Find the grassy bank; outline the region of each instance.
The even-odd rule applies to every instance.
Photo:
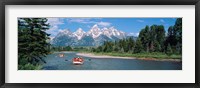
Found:
[[[91,53],[97,55],[103,55],[114,56],[125,57],[129,57],[144,58],[148,58],[163,59],[181,59],[182,57],[181,55],[171,54],[173,55],[168,55],[164,53],[153,52],[151,53],[139,53],[133,54],[129,53],[125,53],[111,52],[107,53],[103,52],[96,53],[98,52],[81,51],[78,52],[85,53]]]

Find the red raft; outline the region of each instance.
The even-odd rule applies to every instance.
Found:
[[[83,63],[84,61],[82,57],[76,57],[78,58],[73,58],[72,62],[73,60],[73,64],[78,65],[84,64]]]

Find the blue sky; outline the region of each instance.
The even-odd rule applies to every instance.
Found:
[[[51,34],[51,37],[55,37],[55,35],[59,32],[63,30],[68,29],[72,32],[76,31],[78,28],[82,28],[85,32],[89,31],[93,25],[97,24],[100,27],[98,28],[108,27],[106,28],[113,27],[117,29],[127,33],[130,34],[137,36],[141,29],[148,25],[150,26],[154,24],[159,25],[164,25],[166,32],[169,26],[173,26],[175,24],[176,18],[47,18],[48,20],[48,24],[49,22],[51,26],[50,28],[47,32]]]

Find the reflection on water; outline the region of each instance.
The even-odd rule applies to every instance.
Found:
[[[147,60],[149,61],[144,60],[126,59],[120,59],[102,58],[97,58],[83,57],[84,59],[84,64],[82,65],[73,65],[72,63],[72,59],[75,57],[79,57],[81,56],[77,56],[76,53],[64,53],[64,57],[59,57],[58,54],[60,53],[53,53],[55,54],[48,55],[48,56],[43,59],[45,59],[47,63],[43,65],[43,69],[46,70],[181,70],[182,68],[182,63],[180,62],[162,61],[153,61]]]

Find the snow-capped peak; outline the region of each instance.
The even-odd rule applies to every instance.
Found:
[[[87,34],[93,36],[91,37],[96,38],[102,34],[102,29],[101,31],[97,24],[95,24],[88,32]]]
[[[61,36],[65,35],[69,36],[73,36],[72,32],[68,29],[63,29],[65,30],[60,30],[60,31],[57,36]]]
[[[84,30],[82,28],[78,28],[77,31],[78,32],[82,32]]]
[[[101,29],[97,26],[99,25],[95,25],[86,33],[87,32],[83,31],[83,29],[79,28],[74,32],[73,33],[68,29],[58,31],[60,32],[54,37],[56,38],[51,39],[51,42],[50,43],[55,45],[64,46],[68,45],[77,46],[89,46],[87,45],[91,46],[95,46],[103,44],[104,41],[111,41],[120,39],[125,38],[127,34],[124,32],[117,29],[113,27],[108,27],[110,28],[105,27]]]
[[[65,30],[61,30],[60,29],[59,34],[71,34],[71,31],[68,29],[63,29]]]
[[[103,34],[110,38],[111,38],[111,37],[113,34],[111,30],[107,28],[104,27],[102,30]]]
[[[116,38],[117,38],[121,39],[126,37],[126,33],[122,31],[115,29],[117,28],[111,27],[109,28],[105,27],[101,29],[98,27],[99,26],[95,24],[86,34],[85,30],[84,32],[82,28],[78,28],[75,32],[72,33],[69,29],[61,30],[55,37],[65,36],[67,37],[71,37],[75,39],[81,40],[83,37],[88,36],[92,37],[94,39],[100,38],[98,37],[102,35],[106,36],[111,39]]]
[[[87,33],[81,29],[83,28],[78,28],[76,32],[72,33],[78,38],[79,41],[84,35],[85,37],[85,33]]]
[[[109,29],[114,32],[118,31],[116,28],[112,27],[109,28]]]
[[[80,34],[85,33],[85,30],[84,32],[82,28],[78,28],[77,31],[73,32],[76,33]]]
[[[95,26],[94,24],[92,28],[98,28],[98,25],[96,23]]]

